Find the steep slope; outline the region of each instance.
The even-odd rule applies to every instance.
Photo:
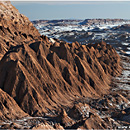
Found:
[[[109,45],[102,41],[102,42],[94,44],[82,45],[77,42],[72,43],[72,44],[58,40],[52,42],[45,36],[40,36],[37,30],[33,26],[31,22],[25,16],[21,15],[16,8],[12,6],[10,2],[0,2],[1,19],[0,24],[0,54],[1,58],[0,63],[0,88],[1,98],[0,102],[2,107],[0,112],[1,120],[7,119],[8,118],[12,120],[18,118],[25,117],[26,115],[31,116],[40,116],[45,117],[50,116],[49,119],[51,119],[57,123],[61,125],[55,124],[54,128],[62,128],[63,125],[66,128],[80,128],[77,125],[81,123],[81,128],[96,128],[96,126],[99,128],[108,128],[104,122],[105,121],[98,116],[100,115],[95,115],[96,110],[92,111],[91,109],[89,115],[85,117],[84,111],[76,107],[74,107],[74,103],[78,101],[80,102],[84,99],[88,98],[95,99],[95,100],[103,97],[107,94],[111,94],[110,91],[111,78],[120,74],[121,70],[120,62],[120,58],[113,47]],[[45,124],[41,121],[39,125],[34,126],[32,122],[29,128],[46,128]],[[71,114],[76,112],[74,111],[80,111],[79,114],[82,114],[76,117]],[[48,128],[52,128],[52,125],[48,124]],[[89,106],[87,102],[85,108]],[[15,111],[11,111],[13,107]],[[3,128],[7,128],[4,125]],[[7,117],[7,112],[9,114]],[[98,124],[101,123],[101,126]],[[59,115],[60,109],[61,111]]]
[[[11,49],[5,54],[0,63],[0,84],[1,88],[12,96],[16,101],[22,109],[31,115],[43,115],[50,110],[63,106],[70,106],[71,102],[80,97],[90,97],[92,96],[97,97],[108,92],[110,80],[109,81],[110,75],[115,75],[119,73],[120,68],[119,61],[119,57],[111,46],[103,42],[99,44],[93,47],[90,45],[81,45],[77,43],[70,44],[66,43],[60,43],[58,48],[52,45],[49,49],[44,42],[36,42],[29,45],[25,44],[17,46]],[[102,46],[104,47],[104,51],[98,51],[98,45]],[[101,56],[97,58],[96,52]],[[104,52],[109,50],[109,54]],[[109,60],[107,65],[106,60]]]
[[[28,19],[28,18],[18,12],[18,11],[14,6],[13,7],[9,1],[1,1],[0,4],[0,59],[8,50],[11,46],[19,45],[20,44],[23,42],[29,42],[35,40],[40,39],[40,35],[38,31]]]
[[[2,90],[0,88],[0,120],[8,120],[6,119],[10,120],[15,119],[22,118],[26,116],[28,116],[28,114],[27,114],[23,111],[21,109],[17,104],[15,101],[15,100]]]

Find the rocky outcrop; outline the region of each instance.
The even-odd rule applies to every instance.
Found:
[[[103,129],[112,128],[111,124],[109,128],[106,124],[105,120],[100,117],[97,113],[102,108],[104,104],[108,107],[110,106],[110,102],[107,98],[103,99],[104,95],[111,94],[110,88],[111,80],[112,76],[116,76],[120,74],[121,70],[120,62],[120,58],[113,47],[109,45],[102,41],[102,42],[94,44],[82,45],[77,42],[72,43],[72,44],[58,40],[52,41],[50,43],[49,39],[45,36],[41,36],[31,23],[26,17],[22,15],[12,6],[10,2],[0,2],[1,7],[0,36],[0,45],[1,53],[0,68],[0,91],[1,95],[0,98],[1,108],[0,112],[1,120],[9,119],[12,120],[17,118],[21,118],[27,116],[32,118],[23,118],[22,122],[30,125],[28,127],[24,127],[17,125],[21,121],[16,121],[17,123],[10,124],[6,124],[0,125],[1,128],[13,128],[46,129],[50,129],[55,128],[59,129],[68,128],[82,128],[89,129],[96,128]],[[101,98],[102,100],[103,104],[98,108],[94,108],[91,102],[87,103],[81,101],[91,97],[91,101],[96,104]],[[128,104],[128,102],[123,95],[118,95],[116,99]],[[36,116],[44,117],[47,121],[46,123],[44,119],[34,118]],[[116,110],[112,106],[113,111]]]
[[[89,45],[83,46],[79,44],[77,45],[65,43],[60,43],[59,48],[52,45],[49,49],[44,42],[36,42],[29,45],[25,44],[13,47],[5,54],[0,63],[0,85],[3,90],[13,97],[22,109],[26,112],[31,115],[36,115],[41,116],[53,109],[57,108],[61,106],[70,106],[71,102],[77,98],[75,97],[92,97],[92,96],[96,97],[109,92],[110,75],[114,75],[119,74],[120,71],[119,58],[115,50],[111,46],[104,43],[99,43],[99,45],[103,47],[97,48],[98,45],[93,46]],[[97,58],[96,53],[99,53],[100,57]],[[104,47],[104,51],[102,48]],[[105,60],[109,60],[108,62]]]
[[[28,116],[30,116],[24,112],[18,105],[15,100],[11,97],[5,92],[1,89],[0,90],[0,120],[5,121],[7,120],[18,119]]]
[[[19,13],[17,9],[13,6],[12,5],[9,1],[2,1],[4,2],[0,2],[0,58],[8,51],[11,46],[14,46],[22,44],[22,42],[30,42],[34,41],[38,39],[40,39],[40,35],[38,31],[29,20],[27,17]]]

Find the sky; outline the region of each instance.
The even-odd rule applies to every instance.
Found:
[[[102,18],[115,18],[130,19],[130,1],[124,1],[126,2],[120,1],[115,2],[113,1],[106,2],[104,1],[75,1],[77,2],[71,1],[60,1],[58,2],[54,1],[50,2],[44,1],[38,1],[40,2],[33,1],[29,2],[25,1],[20,2],[12,1],[14,2],[10,2],[19,10],[19,12],[27,16],[31,21],[36,20],[40,20],[44,19],[44,20],[63,19],[83,19]]]

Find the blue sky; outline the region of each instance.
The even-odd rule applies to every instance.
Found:
[[[75,2],[66,2],[68,1],[62,2],[44,2],[36,2],[34,1],[30,2],[24,1],[26,2],[18,2],[14,1],[16,2],[11,2],[19,11],[21,13],[25,15],[31,20],[46,19],[50,20],[51,19],[76,19],[101,18],[117,18],[130,19],[130,1],[125,2],[121,1],[115,2],[112,1],[106,2],[105,1],[99,2],[100,1],[94,2],[95,1],[91,2],[83,2],[79,1]]]

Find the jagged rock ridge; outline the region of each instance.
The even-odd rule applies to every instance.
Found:
[[[82,104],[74,105],[74,102],[84,98],[88,98],[97,99],[102,97],[106,94],[109,94],[110,92],[111,77],[119,75],[122,69],[120,65],[120,58],[113,47],[109,45],[102,41],[102,42],[94,44],[82,45],[77,42],[71,44],[66,42],[56,40],[55,43],[50,42],[46,36],[41,36],[31,23],[26,17],[22,15],[8,2],[1,2],[1,12],[0,33],[1,41],[0,45],[1,49],[0,74],[0,86],[2,95],[1,98],[1,106],[9,112],[8,117],[5,112],[1,111],[1,120],[10,119],[20,118],[28,116],[40,116],[44,117],[48,115],[48,114],[53,115],[51,120],[55,120],[60,124],[55,124],[54,128],[84,128],[88,129],[95,128],[101,128],[99,129],[109,128],[105,122],[96,114],[96,110],[89,110],[90,108],[86,102],[85,107],[89,114],[84,114],[80,115],[81,113],[74,118],[72,113],[76,111],[81,111],[78,105],[84,106]],[[42,128],[46,128],[43,124],[33,127],[38,129]],[[10,111],[14,105],[15,108],[14,111]],[[52,128],[48,123],[48,128]],[[7,105],[6,105],[5,101],[8,101]],[[59,113],[59,109],[62,111]],[[7,128],[5,125],[3,128]],[[69,111],[66,112],[67,108]],[[7,10],[4,12],[5,8]],[[9,19],[7,22],[7,18]]]
[[[77,97],[88,97],[94,96],[96,97],[106,93],[109,89],[109,85],[110,81],[109,82],[110,75],[114,75],[119,74],[120,70],[119,62],[119,58],[114,49],[109,45],[103,42],[94,46],[88,46],[80,45],[77,43],[70,44],[66,43],[60,43],[59,47],[55,47],[55,44],[48,48],[44,42],[36,42],[29,45],[25,44],[17,46],[11,49],[5,54],[0,63],[0,80],[1,78],[0,84],[1,88],[12,96],[24,111],[31,115],[42,115],[50,110],[57,108],[63,105],[69,106],[73,100]],[[104,47],[105,51],[101,50],[99,53],[100,47]],[[97,45],[99,48],[98,50]]]

